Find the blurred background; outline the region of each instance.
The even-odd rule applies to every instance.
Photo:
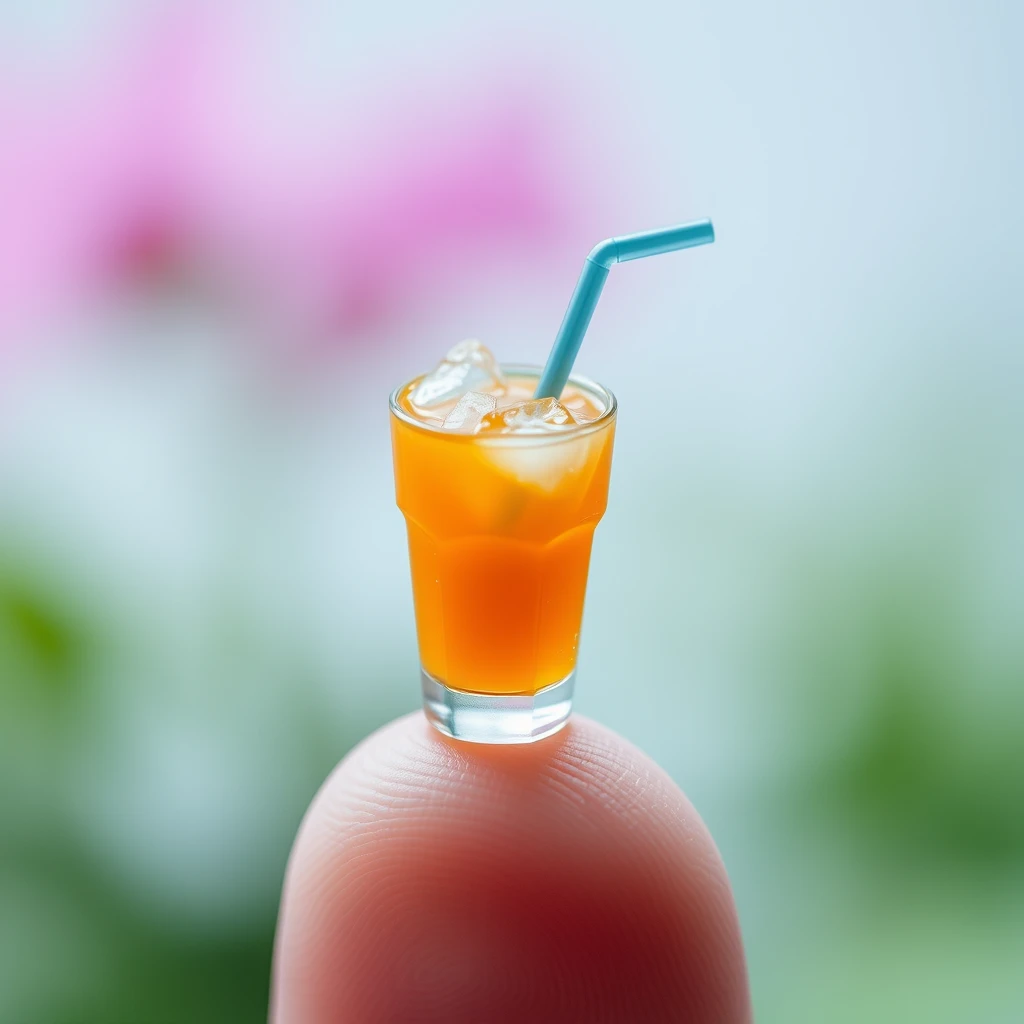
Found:
[[[1024,1020],[1024,267],[1022,7],[1011,3],[583,2],[462,5],[128,3],[124,0],[0,0],[0,1020],[21,1024],[263,1020],[277,903],[288,849],[306,805],[330,768],[363,735],[419,703],[417,665],[403,521],[393,503],[386,394],[465,336],[478,336],[506,360],[542,362],[589,246],[605,236],[711,215],[719,233],[715,246],[615,271],[577,366],[618,392],[620,421],[609,511],[596,536],[577,707],[619,730],[668,768],[714,832],[736,888],[759,1022]]]

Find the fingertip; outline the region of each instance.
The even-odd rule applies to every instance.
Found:
[[[711,838],[685,797],[660,768],[609,729],[578,716],[558,735],[525,747],[482,746],[445,739],[417,713],[389,724],[354,749],[323,786],[307,813],[289,864],[275,956],[275,1005],[278,1024],[335,1020],[647,1020],[742,1021],[750,1017],[742,949],[728,878]]]

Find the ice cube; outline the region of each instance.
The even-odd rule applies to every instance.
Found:
[[[435,407],[458,398],[469,391],[498,391],[505,385],[500,368],[492,353],[480,341],[469,339],[455,345],[433,371],[424,376],[410,396],[411,403],[422,408]]]
[[[448,414],[443,423],[444,428],[464,433],[475,433],[484,416],[495,410],[497,401],[494,396],[473,391],[469,391],[463,395],[453,410]]]
[[[452,347],[445,356],[446,361],[454,363],[468,362],[486,369],[500,377],[500,370],[492,352],[477,339],[467,339]]]
[[[570,435],[562,439],[547,438],[530,443],[480,446],[480,456],[520,484],[537,488],[545,492],[552,492],[574,477],[573,490],[582,494],[596,468],[604,440],[601,434]]]
[[[573,415],[555,398],[550,397],[541,399],[532,399],[490,413],[485,417],[484,426],[492,430],[496,428],[503,433],[526,434],[547,433],[563,431],[576,425]]]

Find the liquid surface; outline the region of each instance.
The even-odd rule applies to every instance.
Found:
[[[504,373],[492,352],[476,339],[468,339],[452,347],[434,369],[411,382],[400,394],[399,405],[422,423],[460,434],[553,434],[566,432],[599,418],[605,407],[595,392],[570,383],[559,397],[533,398],[537,375]]]
[[[495,399],[497,411],[502,411],[531,402],[538,378],[504,374],[502,384],[494,384],[481,390],[471,389],[475,393],[489,395]],[[459,403],[462,395],[452,396],[429,406],[422,406],[415,403],[412,397],[423,378],[418,378],[402,389],[398,399],[400,405],[409,415],[426,424],[441,427]],[[572,420],[568,427],[586,424],[599,418],[604,413],[604,406],[596,396],[571,383],[566,386],[558,402],[570,413]],[[496,420],[483,425],[482,429],[465,432],[486,433],[502,430]]]

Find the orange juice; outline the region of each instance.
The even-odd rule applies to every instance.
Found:
[[[422,377],[396,390],[390,405],[397,502],[407,522],[414,602],[423,675],[446,688],[468,694],[530,696],[569,679],[575,670],[593,532],[606,508],[616,411],[614,396],[598,385],[574,377],[560,397],[561,411],[535,431],[518,432],[533,410],[520,404],[531,397],[539,373],[535,370],[508,368],[501,383],[488,389],[497,408],[481,417],[473,433],[443,425],[456,402],[455,398],[425,411],[411,400]]]

